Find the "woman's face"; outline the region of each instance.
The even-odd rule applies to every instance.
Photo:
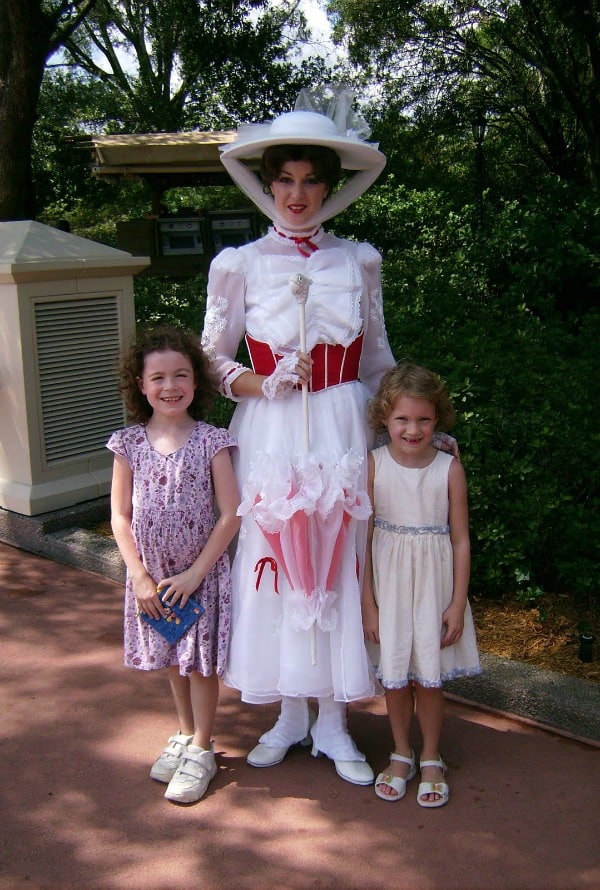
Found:
[[[302,232],[311,229],[311,221],[320,209],[328,193],[328,188],[325,183],[316,181],[312,162],[302,161],[288,161],[283,164],[278,176],[271,184],[271,189],[274,199],[278,217],[284,224],[292,230]]]

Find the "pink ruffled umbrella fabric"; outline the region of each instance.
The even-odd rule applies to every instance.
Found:
[[[350,450],[339,461],[324,465],[311,453],[300,454],[293,463],[263,452],[257,455],[242,493],[242,501],[238,511],[240,515],[252,515],[268,542],[292,589],[289,603],[294,624],[300,629],[307,630],[316,625],[326,632],[334,629],[337,619],[335,583],[351,520],[367,519],[372,511],[366,491],[359,488],[362,458]]]

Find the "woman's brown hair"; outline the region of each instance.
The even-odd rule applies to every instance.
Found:
[[[337,153],[332,149],[325,146],[288,144],[270,146],[265,149],[261,158],[260,170],[261,178],[267,187],[278,177],[284,164],[290,161],[306,161],[312,163],[314,175],[317,181],[325,183],[330,191],[336,186],[341,177],[341,164]]]

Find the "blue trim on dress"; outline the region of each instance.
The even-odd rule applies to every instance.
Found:
[[[483,672],[480,665],[472,668],[457,668],[450,672],[442,674],[439,680],[425,680],[415,674],[409,673],[406,678],[400,681],[387,681],[383,679],[379,666],[376,667],[376,677],[380,681],[382,686],[387,689],[399,689],[406,688],[412,681],[425,688],[441,688],[444,683],[462,677],[471,677],[479,675]]]
[[[416,527],[410,526],[398,526],[384,519],[375,517],[374,522],[375,526],[386,531],[404,535],[423,535],[427,534],[442,535],[448,535],[450,531],[449,525],[429,526],[420,526]]]

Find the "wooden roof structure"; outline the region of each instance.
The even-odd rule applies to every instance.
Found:
[[[219,157],[219,147],[232,141],[235,137],[235,131],[215,131],[211,132],[192,131],[188,132],[140,134],[125,134],[92,136],[91,140],[95,153],[94,175],[101,177],[107,176],[146,175],[154,173],[212,173],[225,172]]]
[[[226,185],[232,183],[220,160],[219,147],[234,140],[235,130],[209,132],[195,131],[171,133],[125,134],[91,136],[89,140],[94,154],[92,174],[99,179],[115,183],[128,178],[144,179],[151,189],[154,204],[158,206],[163,192],[170,188],[186,186]]]

